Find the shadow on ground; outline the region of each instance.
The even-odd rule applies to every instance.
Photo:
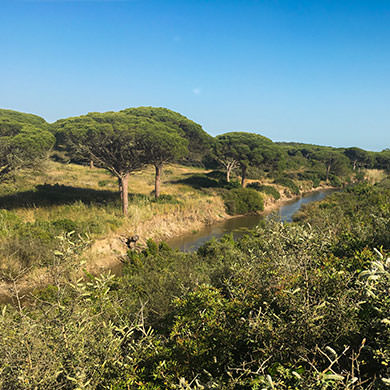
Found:
[[[34,190],[24,191],[2,196],[0,196],[0,208],[9,209],[41,207],[45,207],[55,205],[62,205],[71,204],[77,201],[80,201],[86,204],[99,204],[120,203],[119,193],[106,190],[98,190],[68,186],[56,184],[54,185],[45,184],[43,185],[37,185]],[[129,196],[129,199],[138,196],[134,194]]]
[[[174,184],[184,184],[192,187],[199,190],[209,188],[224,188],[228,189],[232,188],[236,188],[240,184],[233,181],[227,184],[225,177],[225,173],[218,171],[213,171],[206,174],[193,174],[190,176],[183,179],[172,181],[169,183]]]

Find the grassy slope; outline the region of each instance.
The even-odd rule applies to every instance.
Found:
[[[129,181],[130,202],[128,218],[122,218],[116,180],[102,169],[90,169],[86,167],[72,164],[66,165],[49,161],[42,172],[21,172],[13,184],[0,186],[0,208],[8,209],[12,216],[24,222],[34,223],[67,219],[83,226],[82,231],[88,233],[94,244],[83,256],[87,262],[89,270],[96,271],[102,267],[108,267],[117,262],[117,255],[125,252],[126,248],[119,239],[120,235],[138,234],[142,245],[149,238],[160,240],[166,239],[181,233],[199,229],[205,224],[220,220],[226,217],[222,199],[209,191],[197,190],[187,185],[173,183],[196,173],[202,173],[201,169],[174,165],[166,167],[163,177],[162,190],[163,194],[173,195],[176,200],[170,201],[153,202],[149,196],[154,187],[154,171],[150,168],[132,175]],[[21,267],[15,259],[14,250],[0,252],[2,263],[14,271]],[[0,242],[14,248],[24,243],[12,241],[10,234],[0,234]],[[42,280],[42,269],[37,273]]]

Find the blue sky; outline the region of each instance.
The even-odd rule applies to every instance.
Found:
[[[254,131],[276,140],[294,141],[339,146],[359,146],[373,151],[390,147],[390,2],[386,0],[307,0],[214,0],[159,0],[0,0],[0,107],[35,113],[50,121],[93,111],[106,111],[141,105],[162,106],[175,110],[202,124],[205,130],[214,135],[228,131]]]

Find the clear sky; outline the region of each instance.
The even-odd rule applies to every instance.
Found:
[[[295,141],[337,146],[359,146],[373,151],[390,147],[390,0],[234,0],[0,0],[0,107],[39,114],[49,121],[94,111],[116,110],[141,105],[162,106],[175,110],[202,124],[205,130],[214,135],[228,131],[254,131],[276,140]]]

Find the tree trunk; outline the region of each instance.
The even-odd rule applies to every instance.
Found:
[[[162,168],[163,168],[162,164],[160,165],[155,165],[155,197],[157,200],[160,195],[160,187]]]
[[[326,181],[328,184],[330,171],[331,169],[331,165],[329,165],[327,166],[326,177]]]
[[[226,176],[226,180],[229,184],[230,180],[230,176],[232,168],[232,165],[228,165],[227,167]]]
[[[128,174],[125,174],[125,175],[119,178],[121,191],[122,211],[124,216],[127,216],[128,212]]]
[[[123,198],[122,187],[122,183],[120,178],[118,178],[118,188],[120,195],[121,201],[121,203]]]
[[[247,168],[246,166],[242,166],[241,168],[242,172],[241,179],[241,185],[243,189],[245,187],[246,173]]]
[[[353,163],[353,169],[355,172],[357,163],[356,159]]]
[[[94,168],[94,164],[93,160],[90,160],[90,164],[89,165],[90,169]]]

